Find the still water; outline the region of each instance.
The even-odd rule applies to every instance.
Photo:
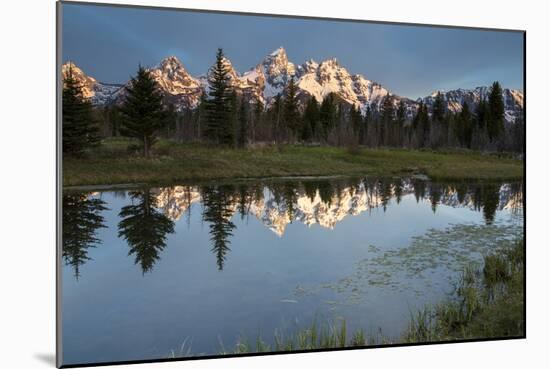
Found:
[[[231,349],[245,336],[252,342],[259,336],[269,343],[275,332],[291,333],[308,326],[314,321],[345,321],[350,334],[356,329],[397,338],[407,325],[411,313],[427,304],[439,302],[453,292],[453,284],[465,266],[523,236],[523,189],[521,183],[430,182],[420,178],[367,178],[265,180],[162,187],[143,187],[112,191],[63,192],[62,332],[64,364],[168,358],[173,354],[214,355]]]

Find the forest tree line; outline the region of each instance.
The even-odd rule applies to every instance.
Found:
[[[223,49],[218,49],[215,63],[209,70],[207,92],[202,95],[196,107],[176,112],[174,106],[164,103],[164,97],[157,84],[148,71],[141,66],[126,88],[124,102],[103,107],[93,107],[90,102],[83,98],[81,88],[71,74],[65,77],[63,93],[63,153],[78,155],[98,145],[102,137],[123,136],[137,138],[144,156],[149,157],[152,146],[158,137],[184,142],[200,142],[238,148],[259,144],[292,144],[327,145],[352,147],[389,147],[419,149],[463,148],[484,151],[504,151],[520,153],[524,152],[524,126],[523,117],[510,124],[505,119],[501,85],[497,81],[492,84],[488,97],[473,107],[464,102],[460,112],[449,111],[441,93],[437,94],[431,108],[421,102],[411,116],[404,102],[391,95],[386,95],[378,109],[367,108],[364,112],[343,100],[335,93],[328,94],[320,103],[313,97],[299,96],[294,79],[290,79],[282,94],[275,96],[271,104],[266,106],[246,90],[238,91],[232,87],[229,68],[224,62]]]

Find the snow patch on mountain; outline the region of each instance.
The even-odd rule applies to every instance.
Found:
[[[467,103],[473,112],[478,103],[484,99],[488,99],[490,92],[490,88],[486,86],[482,86],[474,89],[457,89],[449,91],[435,91],[427,97],[418,100],[419,103],[421,101],[430,108],[432,108],[438,93],[440,92],[448,110],[455,113],[461,111],[463,103]],[[524,97],[522,92],[518,90],[503,88],[502,95],[505,111],[505,120],[509,123],[513,123],[516,119],[520,118],[523,112]]]
[[[378,83],[368,79],[359,74],[352,74],[334,58],[318,62],[311,59],[298,66],[290,62],[286,51],[282,46],[264,57],[261,62],[241,75],[233,66],[229,58],[225,58],[223,62],[228,70],[230,83],[236,91],[244,96],[252,103],[261,102],[265,107],[269,107],[277,95],[283,95],[291,78],[295,80],[298,97],[315,97],[320,104],[329,93],[334,93],[347,103],[360,109],[363,115],[369,107],[373,112],[380,112],[383,101],[387,95],[392,95],[395,108],[402,102],[405,104],[407,118],[411,119],[417,110],[420,101],[432,108],[437,92],[415,101],[408,98],[395,95]],[[199,102],[202,95],[209,92],[208,81],[211,71],[195,78],[189,74],[177,57],[171,56],[164,59],[150,71],[164,93],[168,103],[172,103],[178,111],[195,108]],[[126,92],[120,85],[111,85],[99,82],[83,73],[81,69],[72,64],[75,76],[83,86],[84,95],[97,105],[102,105],[121,102]],[[472,90],[460,89],[442,92],[448,111],[459,112],[464,101],[474,108],[481,99],[488,97],[489,87],[479,87]],[[515,122],[523,113],[523,92],[504,88],[503,95],[506,122]],[[68,67],[69,62],[63,66],[64,74]]]
[[[104,105],[110,103],[114,94],[121,89],[122,85],[110,84],[99,82],[94,78],[85,74],[81,69],[72,62],[70,61],[62,64],[62,73],[63,79],[66,79],[69,73],[70,72],[82,89],[82,94],[85,99],[89,99],[93,105]]]

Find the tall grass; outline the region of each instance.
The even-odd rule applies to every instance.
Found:
[[[404,342],[418,342],[514,336],[523,336],[525,327],[524,306],[524,241],[519,241],[510,249],[501,254],[484,255],[483,268],[468,267],[463,273],[457,286],[454,298],[431,308],[427,307],[411,318],[410,324],[404,335]]]
[[[326,324],[319,324],[315,318],[307,328],[299,330],[289,335],[286,335],[280,331],[275,331],[273,338],[273,344],[266,343],[260,335],[257,335],[255,342],[251,344],[246,336],[240,336],[232,350],[227,350],[224,344],[220,343],[220,354],[234,354],[289,351],[319,349],[341,348],[349,346],[362,346],[366,344],[366,338],[363,331],[359,330],[354,333],[350,340],[348,340],[346,324],[345,320],[342,320],[338,323],[327,322]]]

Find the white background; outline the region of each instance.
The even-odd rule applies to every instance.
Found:
[[[0,195],[0,368],[53,368],[55,348],[55,66],[55,2],[51,0],[24,1],[10,0],[1,4],[0,83]],[[296,368],[310,367],[327,368],[356,366],[381,368],[403,366],[410,368],[463,368],[467,366],[509,368],[527,366],[548,367],[549,329],[550,308],[548,304],[550,246],[547,241],[548,207],[548,152],[550,143],[549,98],[549,14],[544,1],[430,1],[414,0],[370,1],[346,0],[330,1],[280,0],[270,1],[234,0],[230,2],[210,0],[128,1],[137,4],[362,19],[521,29],[527,29],[527,136],[528,282],[527,340],[445,345],[324,353],[225,359],[141,365],[131,367],[156,368]]]

